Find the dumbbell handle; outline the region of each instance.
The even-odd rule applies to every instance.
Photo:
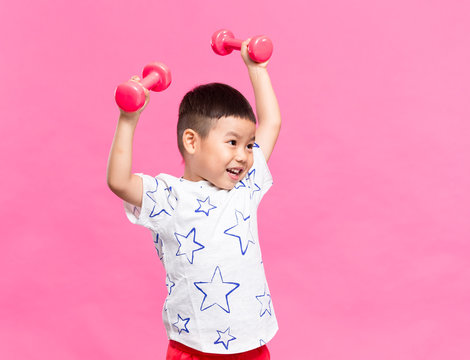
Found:
[[[147,89],[151,89],[152,88],[160,81],[161,77],[158,73],[154,72],[152,72],[150,73],[142,79],[140,80],[140,84]]]
[[[228,47],[237,50],[241,50],[242,43],[243,41],[239,39],[231,38],[225,38],[224,41],[224,47]]]

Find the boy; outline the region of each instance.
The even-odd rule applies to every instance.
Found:
[[[254,113],[247,100],[236,90],[227,85],[219,84],[202,85],[187,93],[180,104],[178,123],[178,146],[185,163],[184,174],[180,179],[163,173],[154,178],[146,175],[131,173],[132,139],[142,109],[134,113],[121,112],[109,158],[107,178],[109,188],[125,202],[126,214],[131,222],[147,227],[151,230],[158,254],[165,268],[168,294],[162,313],[164,322],[170,341],[166,359],[270,359],[266,344],[274,335],[278,328],[264,272],[258,240],[256,210],[262,197],[272,184],[272,179],[266,163],[270,156],[280,131],[281,119],[278,105],[267,70],[267,63],[257,64],[250,59],[247,52],[248,39],[242,45],[241,54],[246,65],[254,91],[259,125],[257,129]]]

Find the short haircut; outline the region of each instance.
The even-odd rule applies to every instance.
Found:
[[[228,85],[220,83],[211,83],[195,87],[184,96],[180,104],[177,128],[178,144],[179,151],[184,156],[184,148],[182,140],[183,133],[187,129],[191,129],[198,133],[201,138],[205,138],[215,124],[217,120],[223,117],[231,116],[246,119],[256,123],[256,118],[249,102],[239,91]]]

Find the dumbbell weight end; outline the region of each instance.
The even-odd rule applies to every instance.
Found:
[[[145,103],[146,98],[144,88],[140,82],[134,81],[130,81],[120,84],[115,91],[115,99],[118,106],[123,110],[127,112],[134,112],[141,108]]]

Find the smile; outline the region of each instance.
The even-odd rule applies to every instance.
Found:
[[[243,171],[243,168],[230,168],[226,170],[231,178],[234,180],[238,180],[240,175]]]
[[[238,175],[244,170],[240,168],[231,168],[226,170],[228,171],[228,172],[233,174]]]

